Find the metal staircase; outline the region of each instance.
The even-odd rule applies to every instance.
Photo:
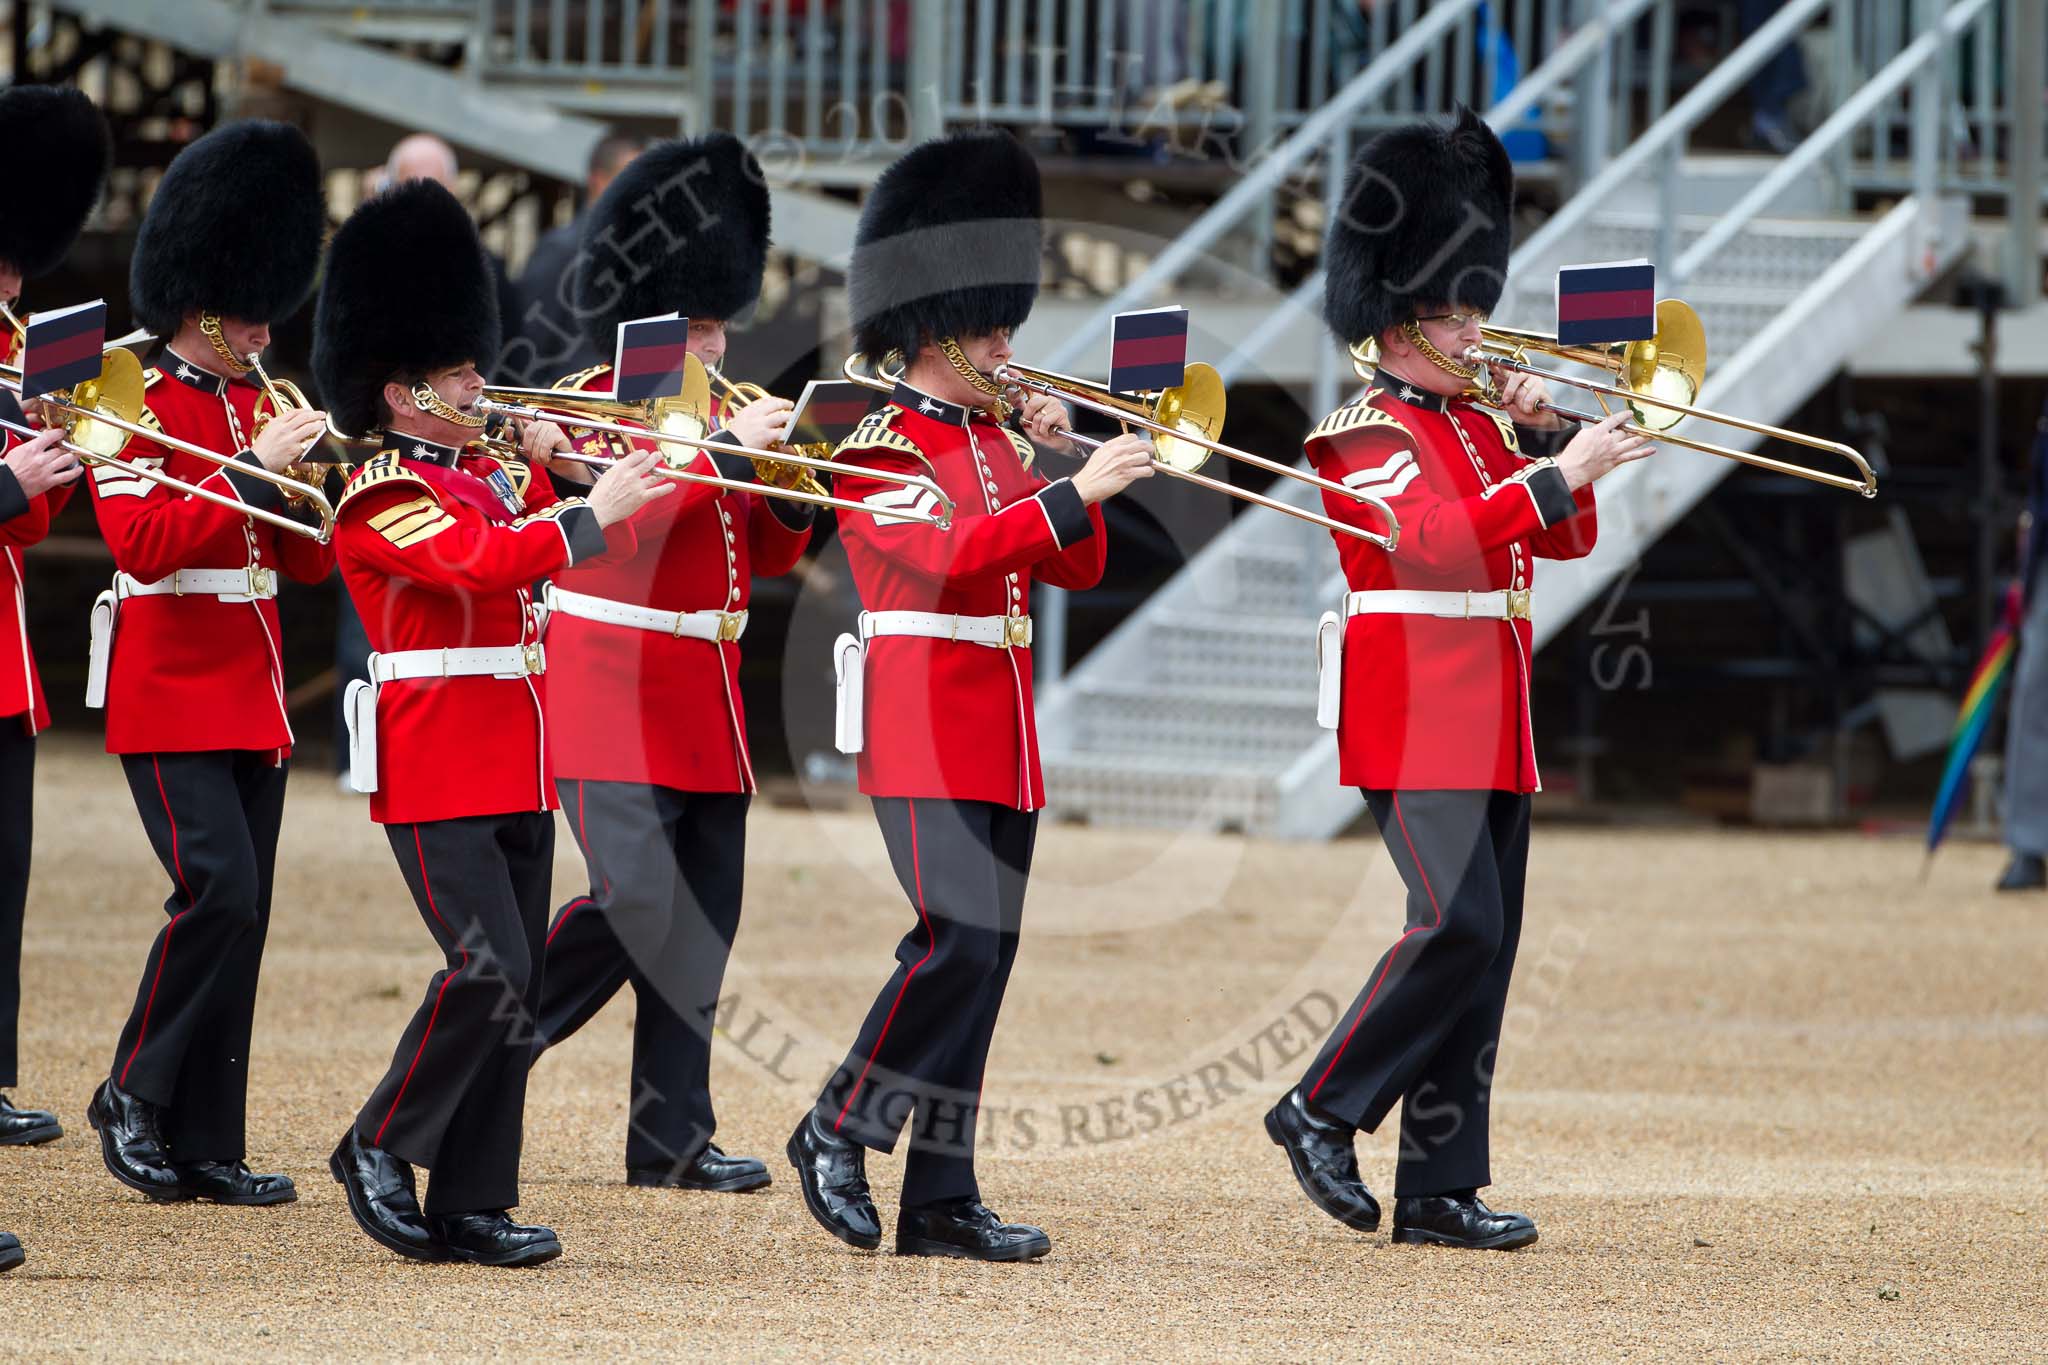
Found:
[[[1687,297],[1705,321],[1712,364],[1702,404],[1770,421],[1789,413],[1971,244],[1961,202],[1939,194],[1944,152],[1934,111],[1944,108],[1943,57],[1957,36],[1996,17],[1989,0],[1938,5],[1920,0],[1916,38],[1902,43],[1790,158],[1758,161],[1754,179],[1721,214],[1682,214],[1686,137],[1779,43],[1825,8],[1825,0],[1796,0],[1614,159],[1516,252],[1500,314],[1509,325],[1548,326],[1550,276],[1561,262],[1649,257],[1660,264],[1660,292]],[[1049,795],[1055,812],[1092,821],[1242,830],[1285,837],[1326,838],[1358,818],[1359,799],[1338,785],[1335,737],[1315,727],[1312,623],[1343,591],[1326,533],[1292,518],[1252,510],[1238,518],[1041,700]],[[1677,449],[1602,481],[1600,548],[1584,560],[1541,567],[1535,625],[1539,648],[1731,470],[1733,462]],[[1891,174],[1889,165],[1851,165],[1850,139],[1874,119],[1904,123],[1899,102],[1909,87],[1918,116],[1910,122],[1914,194],[1875,218],[1846,212],[1853,174]],[[1320,281],[1308,281],[1223,366],[1238,371],[1257,355],[1263,334],[1320,324],[1314,313]],[[1156,301],[1179,264],[1165,259],[1099,313]],[[1339,385],[1334,362],[1325,362],[1315,411],[1334,405]],[[1763,217],[1804,183],[1810,203],[1792,216]],[[1342,122],[1321,153],[1343,165]],[[1305,128],[1291,150],[1305,159],[1321,129]],[[1084,354],[1094,337],[1075,334],[1070,353]],[[1522,106],[1514,95],[1488,116]]]

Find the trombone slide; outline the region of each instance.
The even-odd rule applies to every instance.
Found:
[[[936,484],[922,477],[862,469],[858,473],[926,489],[939,500],[939,508],[931,516],[912,511],[874,507],[862,502],[749,480],[739,480],[679,468],[663,463],[654,472],[673,479],[874,515],[880,518],[930,524],[950,530],[954,504]],[[478,400],[478,409],[524,419],[553,420],[559,415],[580,428],[614,433],[638,440],[685,446],[693,449],[734,454],[755,461],[792,459],[776,452],[624,425],[567,413],[556,414],[534,406],[485,398]],[[568,452],[563,457],[593,468],[608,469],[621,462],[613,458]],[[852,473],[853,467],[831,466]]]

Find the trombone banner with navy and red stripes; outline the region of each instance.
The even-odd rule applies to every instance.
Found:
[[[1562,267],[1558,272],[1556,289],[1558,342],[1565,345],[1589,345],[1650,339],[1656,332],[1654,266],[1645,261]]]
[[[614,399],[624,402],[639,402],[680,393],[686,368],[689,321],[678,314],[626,322],[618,328],[614,373]]]
[[[1189,311],[1181,306],[1120,313],[1112,321],[1112,356],[1109,387],[1118,394],[1153,393],[1182,384],[1185,372],[1189,330]]]
[[[107,313],[105,301],[100,300],[32,316],[27,325],[22,358],[21,398],[28,399],[70,388],[99,376],[102,367]]]

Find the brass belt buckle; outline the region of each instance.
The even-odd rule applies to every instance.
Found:
[[[1008,648],[1024,647],[1030,645],[1030,634],[1031,622],[1029,617],[1005,617],[1004,646]]]
[[[248,573],[251,597],[267,597],[271,591],[272,580],[270,569],[260,566],[252,566]]]
[[[538,642],[520,645],[521,657],[525,673],[529,676],[540,675],[544,670],[544,659],[541,646]]]
[[[720,612],[717,634],[718,642],[737,642],[745,619],[745,613]]]
[[[1508,614],[1510,619],[1531,620],[1531,589],[1523,588],[1507,590],[1507,598]]]

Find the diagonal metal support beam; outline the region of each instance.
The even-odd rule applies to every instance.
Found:
[[[541,174],[575,183],[583,179],[590,149],[605,131],[599,122],[555,111],[539,103],[504,100],[464,79],[416,61],[341,37],[316,25],[222,0],[60,0],[61,8],[119,29],[162,38],[180,49],[218,60],[259,60],[278,68],[287,87],[315,98],[441,136],[449,142]]]

